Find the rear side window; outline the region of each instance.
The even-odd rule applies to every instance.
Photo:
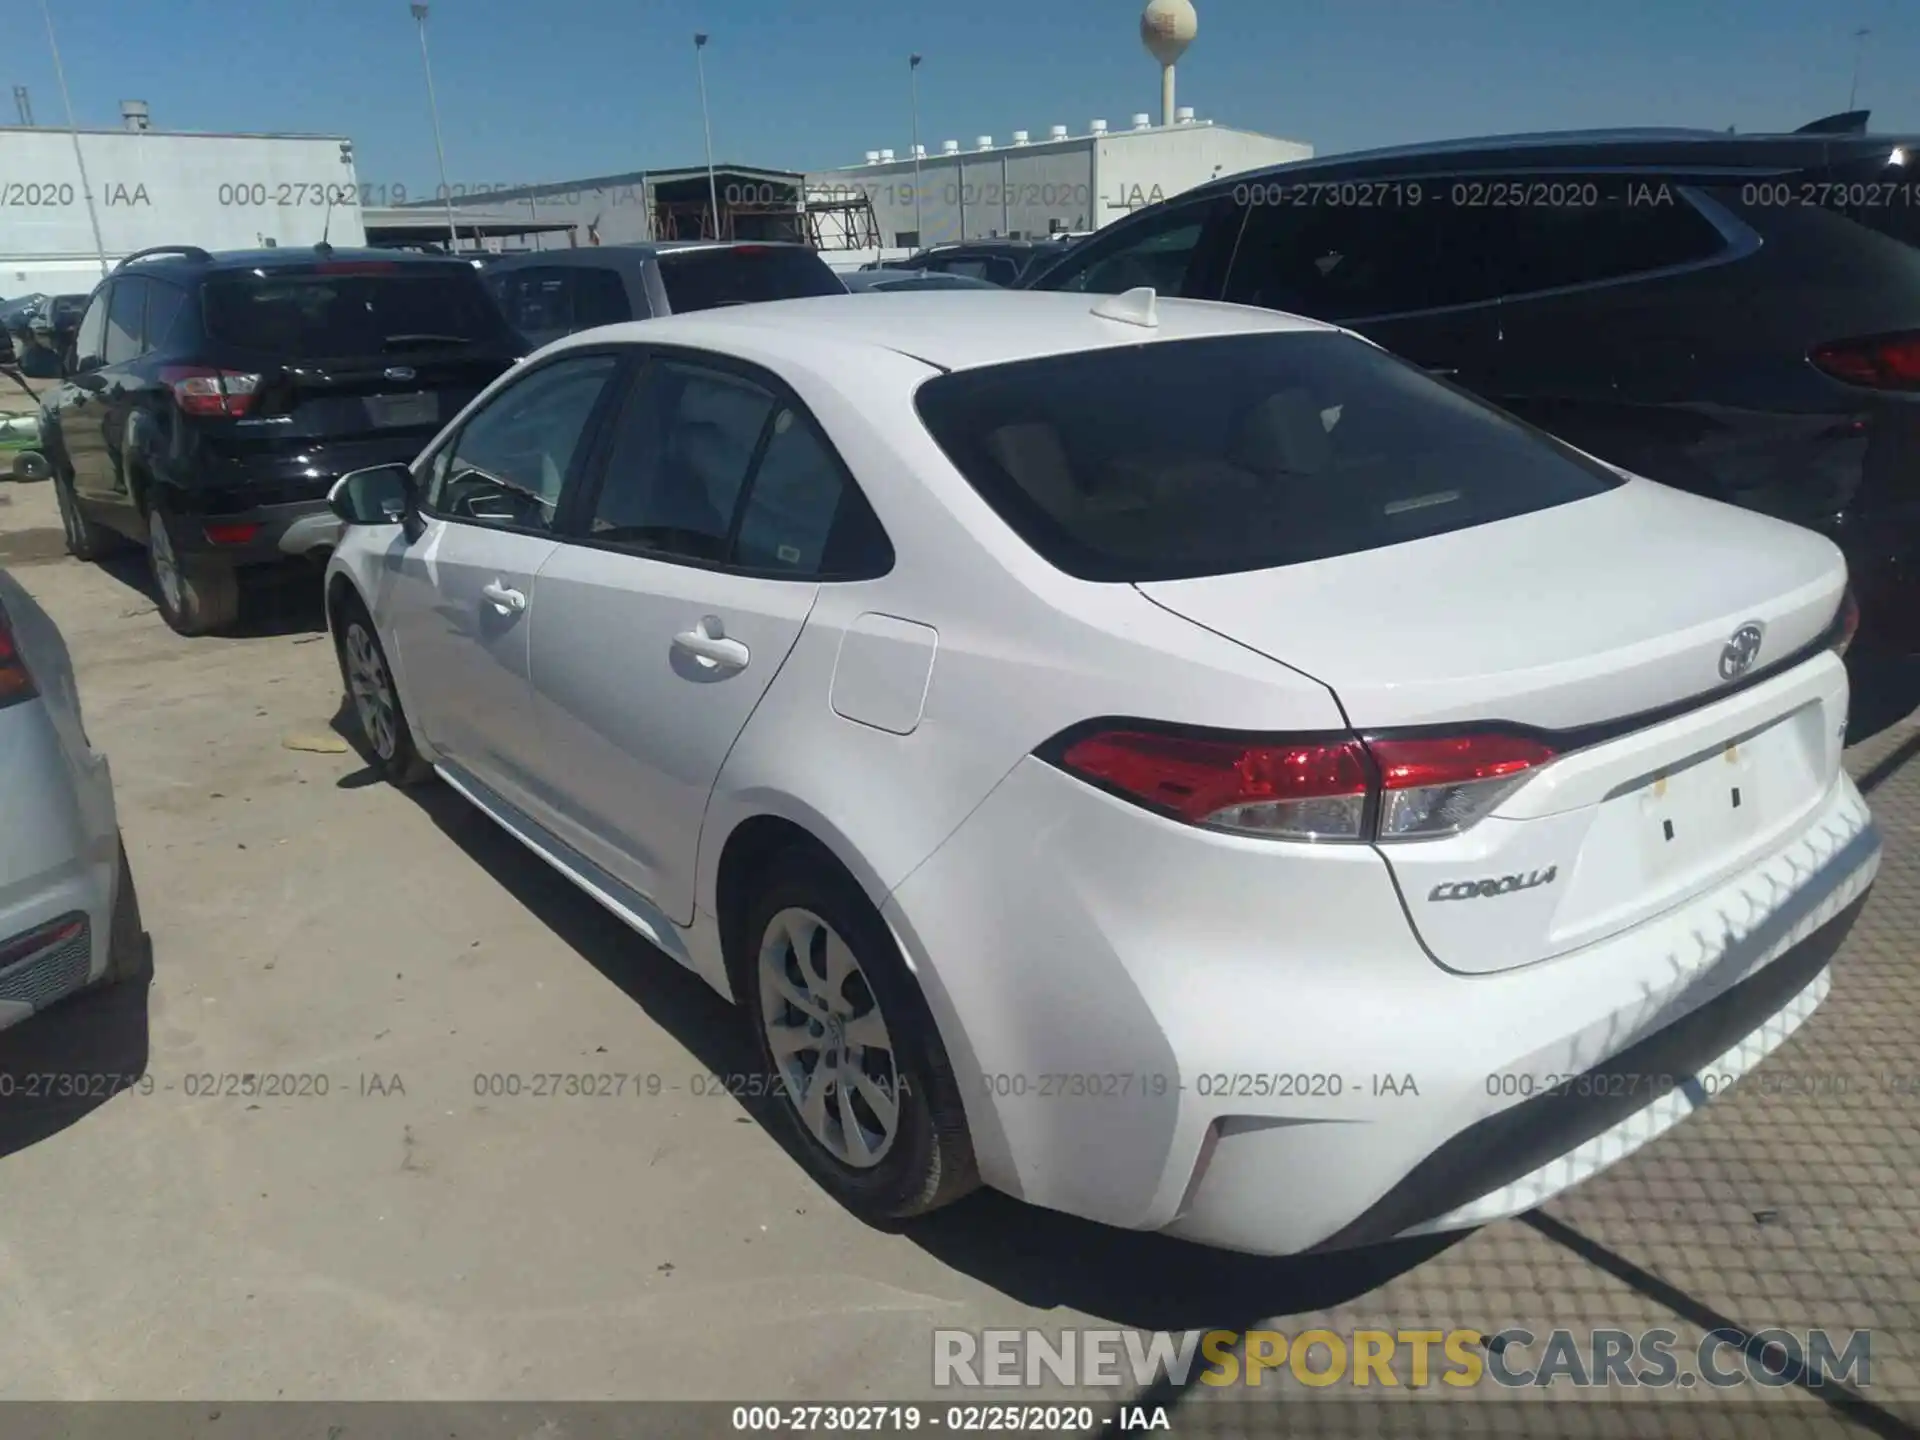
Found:
[[[744,246],[664,252],[656,260],[671,311],[680,313],[762,301],[845,293],[845,288],[816,253],[805,248]]]
[[[1083,579],[1132,583],[1287,566],[1461,530],[1593,496],[1623,483],[1612,471],[1355,337],[1324,333],[1269,333],[1128,346],[956,372],[924,383],[915,399],[923,422],[962,474],[1015,532],[1055,567]]]
[[[151,279],[148,283],[144,334],[146,351],[152,351],[164,345],[175,320],[186,299],[185,292],[172,284]]]
[[[492,275],[487,282],[508,321],[535,346],[589,328],[635,319],[621,275],[611,267],[592,265],[519,267]]]
[[[1529,205],[1501,216],[1503,224],[1489,236],[1492,263],[1507,295],[1603,282],[1706,261],[1728,248],[1728,239],[1693,205],[1686,190],[1657,180],[1572,179],[1532,181],[1528,190],[1569,197],[1560,205]]]
[[[366,267],[348,261],[335,270],[240,272],[210,276],[203,287],[203,315],[210,338],[239,348],[299,359],[375,356],[408,350],[479,345],[509,346],[512,342],[504,321],[471,266],[429,268],[397,264]]]

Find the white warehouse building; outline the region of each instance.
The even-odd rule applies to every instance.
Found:
[[[211,250],[309,245],[324,237],[340,247],[366,243],[351,143],[338,136],[158,132],[146,128],[146,107],[139,102],[125,102],[122,130],[0,127],[0,296],[87,292],[101,279],[101,252],[110,266],[135,251],[161,245],[189,245]]]
[[[843,209],[846,248],[892,250],[983,238],[1031,238],[1095,230],[1132,211],[1221,176],[1313,156],[1311,145],[1215,124],[1181,108],[1171,124],[1155,125],[1147,114],[1134,115],[1126,128],[1116,130],[1096,119],[1078,136],[1059,123],[1040,136],[1016,130],[1006,143],[982,134],[966,147],[954,139],[921,148],[916,205],[916,168],[912,152],[870,151],[864,164],[807,175],[808,206],[812,210]],[[870,231],[853,217],[868,205],[875,223]]]

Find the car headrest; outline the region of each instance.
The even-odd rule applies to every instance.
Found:
[[[985,440],[988,452],[1040,508],[1056,519],[1066,519],[1079,509],[1084,498],[1074,479],[1071,464],[1057,432],[1045,422],[1020,422],[997,428]]]
[[[1276,392],[1247,412],[1237,429],[1232,457],[1237,464],[1261,474],[1282,473],[1312,475],[1324,469],[1332,456],[1332,439],[1320,405],[1309,391],[1296,388]]]

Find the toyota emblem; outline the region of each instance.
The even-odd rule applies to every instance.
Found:
[[[1747,673],[1753,666],[1761,649],[1765,626],[1760,621],[1749,621],[1736,630],[1723,647],[1719,660],[1719,673],[1723,680],[1732,681]]]

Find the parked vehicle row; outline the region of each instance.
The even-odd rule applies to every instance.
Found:
[[[1843,765],[1856,565],[1888,635],[1913,500],[1912,233],[1876,209],[1772,203],[1760,185],[1880,183],[1905,161],[1850,137],[1637,136],[1448,145],[1298,166],[1202,188],[1080,243],[1024,290],[960,284],[941,268],[873,271],[857,304],[815,255],[785,246],[608,247],[491,262],[341,252],[136,256],[96,294],[102,363],[75,369],[49,411],[70,545],[142,535],[175,628],[211,628],[246,547],[324,551],[327,626],[375,766],[401,786],[437,777],[745,1014],[796,1154],[841,1203],[875,1220],[928,1212],[982,1184],[1095,1221],[1276,1255],[1469,1227],[1532,1207],[1665,1132],[1698,1103],[1685,1077],[1747,1072],[1810,1015],[1880,863],[1879,833]],[[1287,198],[1323,181],[1394,201],[1310,205]]]
[[[328,567],[325,602],[343,678],[379,768],[400,785],[440,776],[551,866],[744,1011],[790,1140],[820,1184],[857,1213],[886,1220],[934,1210],[981,1183],[1086,1218],[1263,1254],[1334,1248],[1475,1225],[1531,1207],[1664,1132],[1697,1103],[1670,1091],[1703,1067],[1736,1076],[1761,1061],[1816,1005],[1879,861],[1878,833],[1841,763],[1852,616],[1841,552],[1816,532],[1616,470],[1331,325],[1134,291],[1116,297],[1010,292],[781,301],[601,328],[557,342],[497,380],[414,461],[350,474],[333,491],[345,532]]]
[[[1030,282],[1039,289],[1108,294],[1151,285],[1158,293],[1268,307],[1344,325],[1605,460],[1662,482],[1809,525],[1847,552],[1864,607],[1863,642],[1920,651],[1920,191],[1920,141],[1852,133],[1745,136],[1693,131],[1630,131],[1449,142],[1298,162],[1212,182],[1108,227]]]

